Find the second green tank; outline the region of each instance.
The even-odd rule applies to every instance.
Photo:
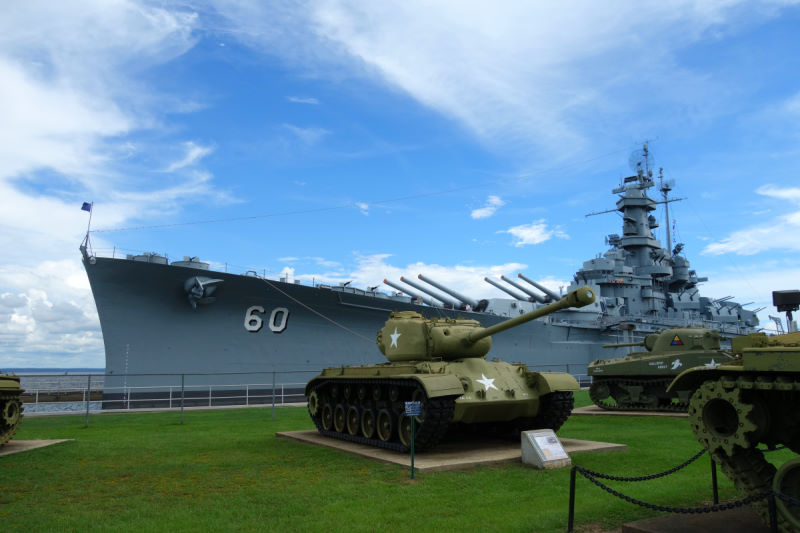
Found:
[[[692,390],[684,388],[675,388],[667,393],[667,388],[676,376],[686,369],[700,366],[713,367],[732,361],[733,355],[721,349],[719,331],[702,328],[675,328],[647,335],[642,342],[607,345],[603,347],[643,346],[647,350],[634,352],[624,357],[609,359],[599,359],[589,364],[588,373],[593,379],[589,392],[591,400],[601,408],[609,410],[641,410],[686,411]]]

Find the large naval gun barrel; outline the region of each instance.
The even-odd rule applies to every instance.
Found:
[[[501,274],[500,278],[507,283],[528,295],[535,301],[539,303],[546,303],[551,300],[541,296],[531,290],[524,287],[510,279],[507,278]],[[557,300],[561,297],[554,299]]]
[[[520,273],[518,273],[518,277],[523,280],[532,285],[538,289],[543,292],[550,298],[554,300],[559,300],[560,296],[543,285],[527,277]]]
[[[490,284],[504,292],[505,292],[514,298],[519,301],[528,301],[528,299],[516,293],[492,279],[488,277],[484,277],[484,281]]]
[[[450,298],[446,296],[441,295],[422,285],[410,279],[401,276],[400,281],[407,284],[412,287],[442,302],[447,306],[454,307],[458,307],[459,302]]]
[[[467,304],[474,308],[478,306],[479,302],[474,299],[464,295],[437,282],[427,277],[422,274],[418,274],[418,279],[446,293],[455,298],[464,304]]]
[[[557,301],[524,314],[485,328],[478,321],[469,319],[426,318],[414,311],[392,312],[384,327],[377,334],[377,343],[381,351],[389,361],[393,362],[441,359],[447,360],[467,358],[485,358],[491,347],[491,335],[569,307],[582,307],[595,301],[594,289],[584,286],[572,291]]]

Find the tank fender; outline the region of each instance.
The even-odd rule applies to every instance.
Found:
[[[460,396],[465,392],[462,384],[458,377],[452,374],[445,374],[443,375],[416,375],[412,377],[422,385],[428,398],[432,398],[446,396]]]
[[[529,372],[529,381],[532,387],[536,389],[540,395],[546,394],[557,391],[578,391],[580,387],[578,382],[571,374],[563,372]]]
[[[704,381],[716,379],[723,373],[716,369],[701,367],[694,367],[686,370],[679,374],[672,382],[667,389],[667,393],[677,390],[696,390]]]

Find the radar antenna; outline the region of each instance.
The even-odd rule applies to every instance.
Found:
[[[629,158],[629,165],[632,170],[635,171],[640,179],[644,177],[652,178],[652,171],[653,161],[652,156],[649,151],[648,145],[645,141],[642,148],[633,151]]]

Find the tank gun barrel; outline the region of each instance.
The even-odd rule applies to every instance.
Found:
[[[626,347],[630,347],[645,346],[645,341],[641,341],[637,342],[621,343],[607,344],[601,346],[604,348],[611,348]]]
[[[445,303],[445,304],[450,305],[456,307],[458,306],[458,302],[445,296],[440,295],[426,287],[414,281],[401,276],[400,281],[409,285],[424,293],[429,295],[434,298]]]
[[[571,307],[582,307],[595,301],[595,294],[593,288],[584,286],[572,291],[562,298],[550,304],[541,307],[524,314],[499,323],[489,327],[476,330],[470,333],[466,338],[467,344],[472,344],[483,338],[508,329],[554,312]]]
[[[560,300],[561,296],[539,283],[527,277],[520,273],[519,272],[518,277],[537,288],[555,301],[556,300]]]
[[[500,278],[507,283],[512,286],[522,291],[530,296],[534,300],[539,303],[547,303],[547,300],[543,297],[529,289],[501,275]]]
[[[478,301],[471,298],[463,295],[427,277],[422,274],[418,274],[418,278],[424,282],[446,293],[455,298],[464,304],[469,304],[473,308],[478,307]]]
[[[400,285],[390,281],[384,278],[383,283],[414,298],[419,298],[428,305],[433,306],[439,306],[440,304],[436,301],[430,298],[423,296],[418,293]]]
[[[491,278],[485,277],[484,280],[488,283],[494,286],[504,292],[505,292],[517,300],[522,301],[528,301],[527,299],[512,291]]]

